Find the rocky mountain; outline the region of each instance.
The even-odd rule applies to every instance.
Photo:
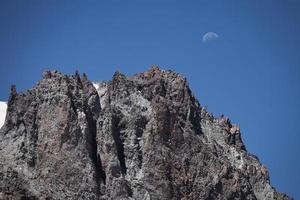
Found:
[[[129,77],[117,72],[113,76],[111,81],[94,83],[90,82],[85,74],[81,76],[78,72],[70,76],[54,71],[44,72],[42,80],[33,88],[22,93],[17,93],[16,87],[12,86],[4,125],[0,131],[0,199],[128,199],[148,200],[227,199],[290,199],[287,195],[279,193],[271,186],[267,169],[262,165],[257,157],[247,152],[242,140],[239,126],[231,123],[227,117],[214,118],[205,108],[201,106],[190,90],[186,78],[174,72],[161,70],[157,67],[153,67],[148,71]]]

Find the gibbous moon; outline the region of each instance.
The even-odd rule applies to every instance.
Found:
[[[217,33],[213,32],[208,32],[204,34],[202,38],[202,42],[205,43],[210,42],[208,41],[214,40],[220,37],[219,36]]]

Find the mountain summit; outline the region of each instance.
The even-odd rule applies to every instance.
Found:
[[[184,200],[213,199],[290,199],[287,195],[279,193],[271,186],[267,169],[260,163],[257,157],[248,153],[243,143],[239,126],[231,123],[227,117],[216,118],[201,106],[190,90],[186,78],[172,71],[164,71],[155,66],[148,71],[128,77],[118,72],[114,74],[111,81],[91,83],[85,74],[64,75],[56,71],[47,71],[43,73],[43,78],[33,89],[17,94],[15,86],[11,89],[5,122],[0,131],[0,199],[125,199],[157,200],[178,199]]]

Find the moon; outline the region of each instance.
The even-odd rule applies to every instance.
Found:
[[[202,43],[207,43],[208,42],[216,39],[220,37],[219,36],[217,33],[213,32],[208,32],[204,34],[202,38]]]

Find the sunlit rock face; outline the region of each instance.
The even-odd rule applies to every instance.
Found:
[[[77,73],[71,76],[63,75],[56,71],[45,72],[42,79],[35,88],[18,94],[13,86],[8,104],[6,121],[0,132],[0,199],[19,199],[23,198],[34,199],[142,199],[146,200],[157,199],[283,199],[290,199],[285,195],[277,192],[271,187],[267,169],[259,162],[258,158],[248,153],[241,138],[240,127],[231,123],[226,117],[215,118],[202,107],[193,95],[185,78],[175,72],[161,70],[157,67],[152,67],[149,71],[129,77],[117,72],[113,76],[111,81],[91,83],[85,75],[81,76]]]

